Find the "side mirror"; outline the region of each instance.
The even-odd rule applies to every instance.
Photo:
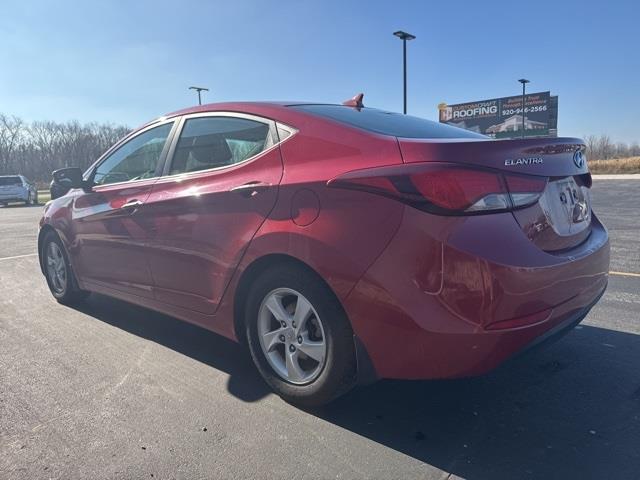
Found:
[[[50,186],[51,199],[56,199],[66,194],[70,190],[76,188],[83,188],[85,185],[82,175],[82,170],[77,167],[69,167],[67,168],[59,169],[53,172],[53,179]]]

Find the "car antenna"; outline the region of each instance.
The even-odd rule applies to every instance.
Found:
[[[364,107],[363,100],[364,94],[362,93],[358,93],[358,94],[342,103],[343,105],[353,107],[360,109]]]

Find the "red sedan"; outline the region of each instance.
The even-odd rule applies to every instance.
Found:
[[[583,319],[607,287],[609,260],[608,234],[589,206],[591,181],[581,139],[561,138],[495,141],[481,135],[415,117],[366,108],[357,99],[344,105],[285,103],[227,103],[206,105],[169,114],[136,130],[109,150],[85,172],[72,168],[55,171],[52,189],[59,197],[46,205],[38,242],[41,267],[53,296],[61,303],[73,303],[95,291],[168,314],[247,344],[257,367],[267,383],[286,400],[306,406],[325,404],[358,383],[381,378],[431,379],[470,376],[488,372],[515,353],[571,328]]]

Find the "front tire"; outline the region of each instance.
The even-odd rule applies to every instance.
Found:
[[[46,280],[52,294],[59,303],[69,305],[75,304],[85,299],[90,293],[80,289],[78,285],[72,270],[64,247],[60,239],[56,233],[52,231],[46,234],[42,244],[42,256]]]
[[[286,401],[304,407],[317,407],[325,404],[345,393],[355,384],[357,371],[352,329],[344,311],[335,296],[316,274],[301,267],[289,265],[282,265],[266,271],[255,280],[249,293],[245,314],[247,339],[254,363],[267,384]]]

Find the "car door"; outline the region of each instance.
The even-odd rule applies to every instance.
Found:
[[[30,181],[27,177],[22,176],[24,187],[27,194],[30,198],[32,202],[37,203],[36,201],[37,197],[37,190],[34,182]]]
[[[154,184],[146,204],[153,221],[148,251],[156,299],[165,303],[206,314],[214,314],[222,295],[247,246],[274,206],[283,169],[274,122],[246,115],[217,113],[184,117],[180,135],[174,140],[173,152],[165,170],[167,175]]]
[[[70,253],[77,274],[82,281],[149,298],[153,297],[151,276],[144,248],[149,236],[150,222],[144,205],[157,178],[161,174],[168,149],[168,140],[175,123],[171,121],[146,128],[124,143],[98,163],[88,178],[93,185],[90,191],[83,191],[76,196],[73,203],[72,220],[75,237]]]

